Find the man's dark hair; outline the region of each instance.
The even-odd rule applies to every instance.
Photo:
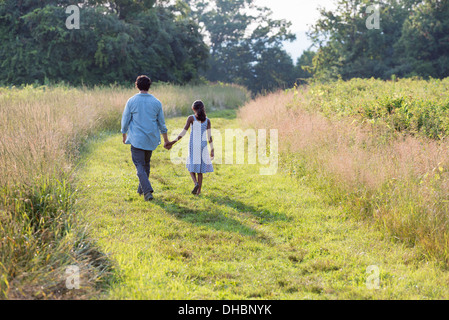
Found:
[[[151,79],[147,76],[146,75],[142,75],[136,78],[136,87],[141,91],[147,91],[149,90],[152,83]]]

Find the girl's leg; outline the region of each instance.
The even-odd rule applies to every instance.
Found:
[[[194,183],[195,183],[195,186],[193,190],[192,189],[192,194],[196,195],[199,188],[198,181],[197,183],[196,173],[192,172],[190,172],[190,174]]]
[[[203,179],[203,175],[202,173],[198,173],[198,183],[199,187],[197,193],[198,196],[201,192],[202,183]]]
[[[195,185],[199,182],[197,182],[196,173],[195,172],[190,172],[191,177]]]

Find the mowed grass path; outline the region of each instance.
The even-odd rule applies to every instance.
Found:
[[[91,144],[77,175],[79,187],[78,215],[89,225],[89,233],[115,264],[115,273],[103,298],[114,299],[423,299],[449,298],[449,274],[430,263],[422,261],[414,249],[385,238],[365,221],[354,221],[338,208],[325,203],[323,195],[318,194],[306,185],[285,175],[261,176],[257,165],[214,165],[215,173],[205,175],[202,195],[198,198],[190,193],[193,186],[185,166],[171,164],[169,151],[160,147],[153,153],[150,179],[155,190],[155,201],[145,202],[137,193],[137,179],[128,146],[121,144],[121,135],[109,135]],[[210,114],[214,129],[234,127],[238,124],[230,113]],[[367,267],[377,265],[380,271],[380,290],[367,288]],[[185,117],[167,120],[170,133],[177,134],[175,128],[183,128]]]

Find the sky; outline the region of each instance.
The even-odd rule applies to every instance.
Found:
[[[306,37],[305,32],[309,30],[309,26],[315,23],[315,21],[320,17],[317,9],[320,6],[330,10],[335,7],[334,0],[255,0],[255,3],[259,6],[264,6],[270,8],[273,12],[273,18],[278,19],[285,19],[292,22],[291,31],[297,36],[297,40],[291,43],[286,43],[285,46],[286,51],[292,56],[294,62],[296,63],[297,58],[311,45],[310,41]]]

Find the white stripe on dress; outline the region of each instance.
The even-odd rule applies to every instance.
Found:
[[[194,116],[194,121],[192,125],[192,129],[193,135],[192,137],[193,141],[193,151],[192,149],[193,155],[193,164],[201,164],[202,149],[201,147],[202,141],[201,126],[201,122],[199,122]]]

